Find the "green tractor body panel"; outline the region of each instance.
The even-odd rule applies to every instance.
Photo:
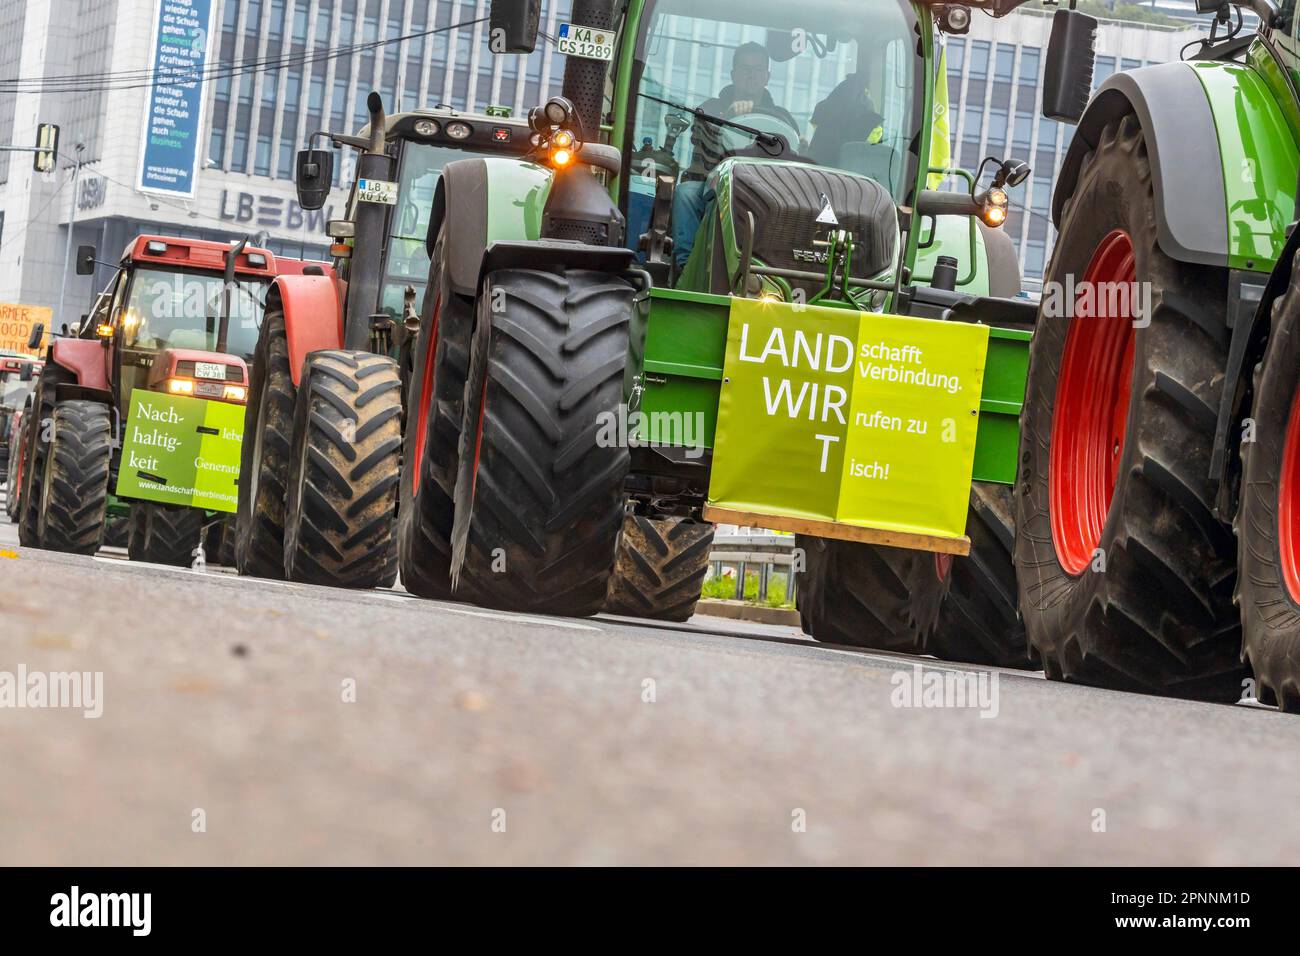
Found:
[[[1284,245],[1286,225],[1294,218],[1297,177],[1300,161],[1295,130],[1300,122],[1292,96],[1278,98],[1277,85],[1285,82],[1276,60],[1257,42],[1246,64],[1207,62],[1191,65],[1203,87],[1214,118],[1225,187],[1225,216],[1230,267],[1266,273],[1272,269]]]
[[[630,412],[639,413],[637,438],[644,443],[665,447],[694,444],[712,449],[717,425],[719,395],[723,380],[732,302],[732,297],[656,288],[640,301],[633,336],[634,382],[627,399]],[[1025,390],[1031,332],[1015,329],[992,328],[990,334],[981,398],[973,480],[1014,485],[1019,434],[1019,418]],[[698,430],[690,424],[698,414],[701,425]]]

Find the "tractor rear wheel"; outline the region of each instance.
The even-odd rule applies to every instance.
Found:
[[[1274,306],[1265,359],[1255,370],[1253,411],[1254,441],[1244,442],[1241,504],[1237,518],[1238,556],[1237,596],[1243,627],[1242,653],[1254,672],[1260,700],[1290,712],[1300,712],[1300,292],[1294,284]],[[1299,276],[1300,254],[1292,268],[1293,282]]]
[[[456,594],[483,604],[533,612],[581,616],[597,614],[604,604],[623,515],[624,482],[630,463],[628,449],[600,439],[602,420],[617,413],[622,400],[634,287],[622,278],[601,272],[559,269],[555,271],[499,270],[488,275],[480,295],[467,381],[454,507],[453,578]]]
[[[407,405],[409,422],[405,435],[398,527],[398,545],[402,582],[405,590],[426,598],[448,598],[451,594],[451,541],[459,443],[474,313],[473,302],[453,292],[443,269],[444,242],[440,238],[435,249],[420,330],[416,339]]]
[[[707,572],[714,531],[713,524],[675,516],[653,518],[628,512],[625,516],[603,611],[611,614],[677,622],[687,621],[694,615]]]
[[[1238,616],[1232,602],[1235,549],[1230,532],[1213,513],[1214,486],[1207,475],[1229,339],[1223,316],[1228,277],[1222,269],[1176,262],[1164,254],[1157,243],[1155,201],[1145,135],[1131,114],[1110,123],[1083,163],[1073,195],[1067,202],[1045,289],[1076,288],[1079,294],[1064,310],[1052,308],[1045,293],[1031,349],[1026,401],[1022,416],[1021,471],[1016,498],[1016,567],[1026,632],[1049,677],[1108,687],[1211,700],[1236,700],[1244,672],[1239,659]]]
[[[920,558],[930,559],[930,555],[903,549],[798,535],[795,544],[804,557],[804,568],[797,575],[797,603],[804,632],[822,642],[908,653],[915,649],[916,634],[909,617],[909,598],[907,584],[912,562]]]
[[[131,505],[128,534],[128,558],[133,561],[179,567],[192,567],[196,558],[195,551],[199,546],[206,514],[200,509],[135,500]]]
[[[58,403],[52,415],[52,433],[43,459],[37,520],[37,532],[42,549],[93,556],[102,544],[112,450],[112,424],[108,407],[98,402],[76,400]]]
[[[246,420],[253,423],[242,444],[237,513],[234,522],[234,560],[240,574],[275,579],[284,578],[284,514],[296,393],[291,374],[283,310],[275,309],[267,312],[258,341],[251,374],[249,401]]]
[[[394,532],[401,449],[401,391],[399,367],[392,358],[367,352],[337,350],[311,352],[301,379],[293,427],[293,453],[290,460],[289,491],[285,513],[285,573],[290,580],[339,587],[365,589],[390,586],[394,570]]]
[[[917,652],[946,660],[1024,668],[1031,666],[1024,626],[1019,616],[1015,572],[1011,555],[1014,544],[1013,491],[1009,486],[980,483],[972,484],[967,525],[972,550],[965,557],[917,552],[908,579],[911,621],[918,638]]]

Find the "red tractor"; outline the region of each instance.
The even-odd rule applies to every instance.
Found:
[[[143,404],[132,400],[135,390],[240,406],[239,425],[249,386],[249,369],[262,320],[267,291],[280,266],[270,251],[216,242],[144,235],[127,245],[112,281],[74,333],[67,329],[52,338],[23,429],[24,457],[18,512],[22,545],[92,555],[102,546],[109,509],[129,508],[128,548],[132,559],[175,565],[190,565],[208,530],[222,522],[221,510],[164,503],[133,495],[116,498],[125,440]],[[96,263],[94,247],[78,249],[78,274],[92,274]],[[327,276],[328,265],[289,267],[288,271]],[[227,477],[232,512],[237,468]],[[38,324],[28,345],[39,346],[45,330]]]

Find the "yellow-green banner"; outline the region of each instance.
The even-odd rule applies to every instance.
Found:
[[[864,313],[837,308],[737,299],[732,303],[709,496],[710,505],[722,509],[835,522],[883,530],[955,538],[964,534],[989,333],[987,326]]]
[[[245,409],[242,405],[135,389],[131,392],[116,493],[120,497],[194,507],[210,511],[236,512]]]

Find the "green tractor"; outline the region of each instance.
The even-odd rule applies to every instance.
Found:
[[[415,593],[542,613],[588,615],[604,610],[681,619],[698,600],[714,521],[783,529],[806,535],[803,617],[815,636],[863,645],[930,647],[939,620],[972,619],[961,648],[1014,663],[1027,657],[1010,588],[992,598],[963,590],[1010,578],[1009,506],[1033,307],[1015,297],[1021,282],[1003,222],[1008,190],[1026,177],[1025,164],[997,159],[988,185],[935,159],[935,23],[948,24],[949,8],[889,0],[821,0],[808,4],[579,0],[556,42],[567,59],[563,94],[528,115],[527,155],[451,161],[441,170],[424,242],[430,264],[407,389],[402,468],[386,465],[384,484],[398,483],[397,546],[403,584]],[[882,418],[863,411],[861,428],[844,425],[853,378],[842,351],[864,334],[871,354],[930,355],[964,372],[950,375],[864,361],[863,401],[909,402],[908,388],[937,391],[935,427],[924,439],[896,437],[901,498],[832,491],[860,466],[844,452]],[[747,419],[755,407],[739,390],[762,385],[746,370],[775,364],[780,348],[749,356],[760,328],[791,338],[795,362],[781,386],[792,407],[786,423]],[[526,53],[536,46],[537,5],[493,3],[489,45],[495,53]],[[333,440],[332,492],[341,502],[369,502],[371,453]],[[795,435],[810,389],[844,435]],[[898,588],[909,606],[898,620],[883,621],[870,602],[881,587]],[[328,419],[350,414],[334,393],[310,409]],[[367,326],[348,316],[341,337],[364,344]],[[863,601],[851,619],[841,613],[846,586]],[[958,192],[932,189],[950,175],[962,180]],[[873,562],[886,570],[859,583],[858,571]],[[964,534],[971,514],[988,533]],[[991,628],[986,603],[1008,626]],[[336,535],[360,533],[340,520]],[[816,485],[818,502],[799,500]]]
[[[1016,663],[1027,658],[1011,585],[1009,508],[1032,307],[1012,299],[1021,286],[1008,239],[994,227],[1006,216],[1006,189],[1025,178],[1024,164],[996,161],[993,184],[948,193],[926,188],[951,171],[932,164],[936,63],[935,18],[946,24],[948,9],[884,0],[867,5],[833,0],[802,4],[580,1],[557,38],[567,60],[563,96],[530,113],[534,150],[528,161],[489,159],[445,166],[427,238],[432,266],[415,354],[400,508],[402,579],[412,591],[537,612],[591,614],[603,609],[681,618],[699,597],[711,520],[798,531],[808,559],[801,580],[804,626],[818,638],[868,646],[905,646]],[[974,333],[984,392],[965,396],[965,465],[933,469],[920,485],[944,485],[947,535],[907,512],[927,491],[914,485],[888,520],[839,515],[827,501],[804,503],[801,493],[857,466],[840,452],[829,469],[774,421],[748,420],[738,390],[749,306],[782,320],[812,356],[814,330],[890,324],[890,335]],[[501,2],[492,7],[493,50],[524,53],[535,46],[535,5]],[[610,440],[605,424],[626,415],[629,441]],[[969,539],[963,534],[969,514],[979,525]]]
[[[386,115],[379,94],[368,96],[369,123],[356,134],[318,133],[298,158],[296,177],[300,204],[308,211],[324,207],[334,178],[334,155],[319,140],[359,153],[345,218],[327,223],[337,274],[284,277],[273,286],[253,372],[248,417],[254,440],[245,444],[241,472],[252,477],[241,484],[235,539],[236,564],[242,574],[359,588],[393,585],[397,573],[394,522],[404,405],[418,310],[430,264],[424,241],[440,169],[450,158],[471,155],[521,156],[529,149],[527,126],[496,109],[488,117],[438,109]]]
[[[1292,271],[1300,239],[1294,210],[1300,159],[1300,43],[1294,2],[1197,2],[1198,9],[1216,18],[1209,38],[1182,61],[1116,74],[1087,101],[1086,88],[1061,91],[1058,118],[1078,122],[1052,204],[1059,236],[1048,271],[1030,361],[1015,509],[1020,604],[1028,635],[1049,677],[1130,690],[1225,701],[1250,696],[1290,711],[1300,710],[1300,304]],[[1051,46],[1089,64],[1095,21],[1071,9],[1056,12]],[[1242,7],[1259,17],[1257,31],[1242,30]]]

